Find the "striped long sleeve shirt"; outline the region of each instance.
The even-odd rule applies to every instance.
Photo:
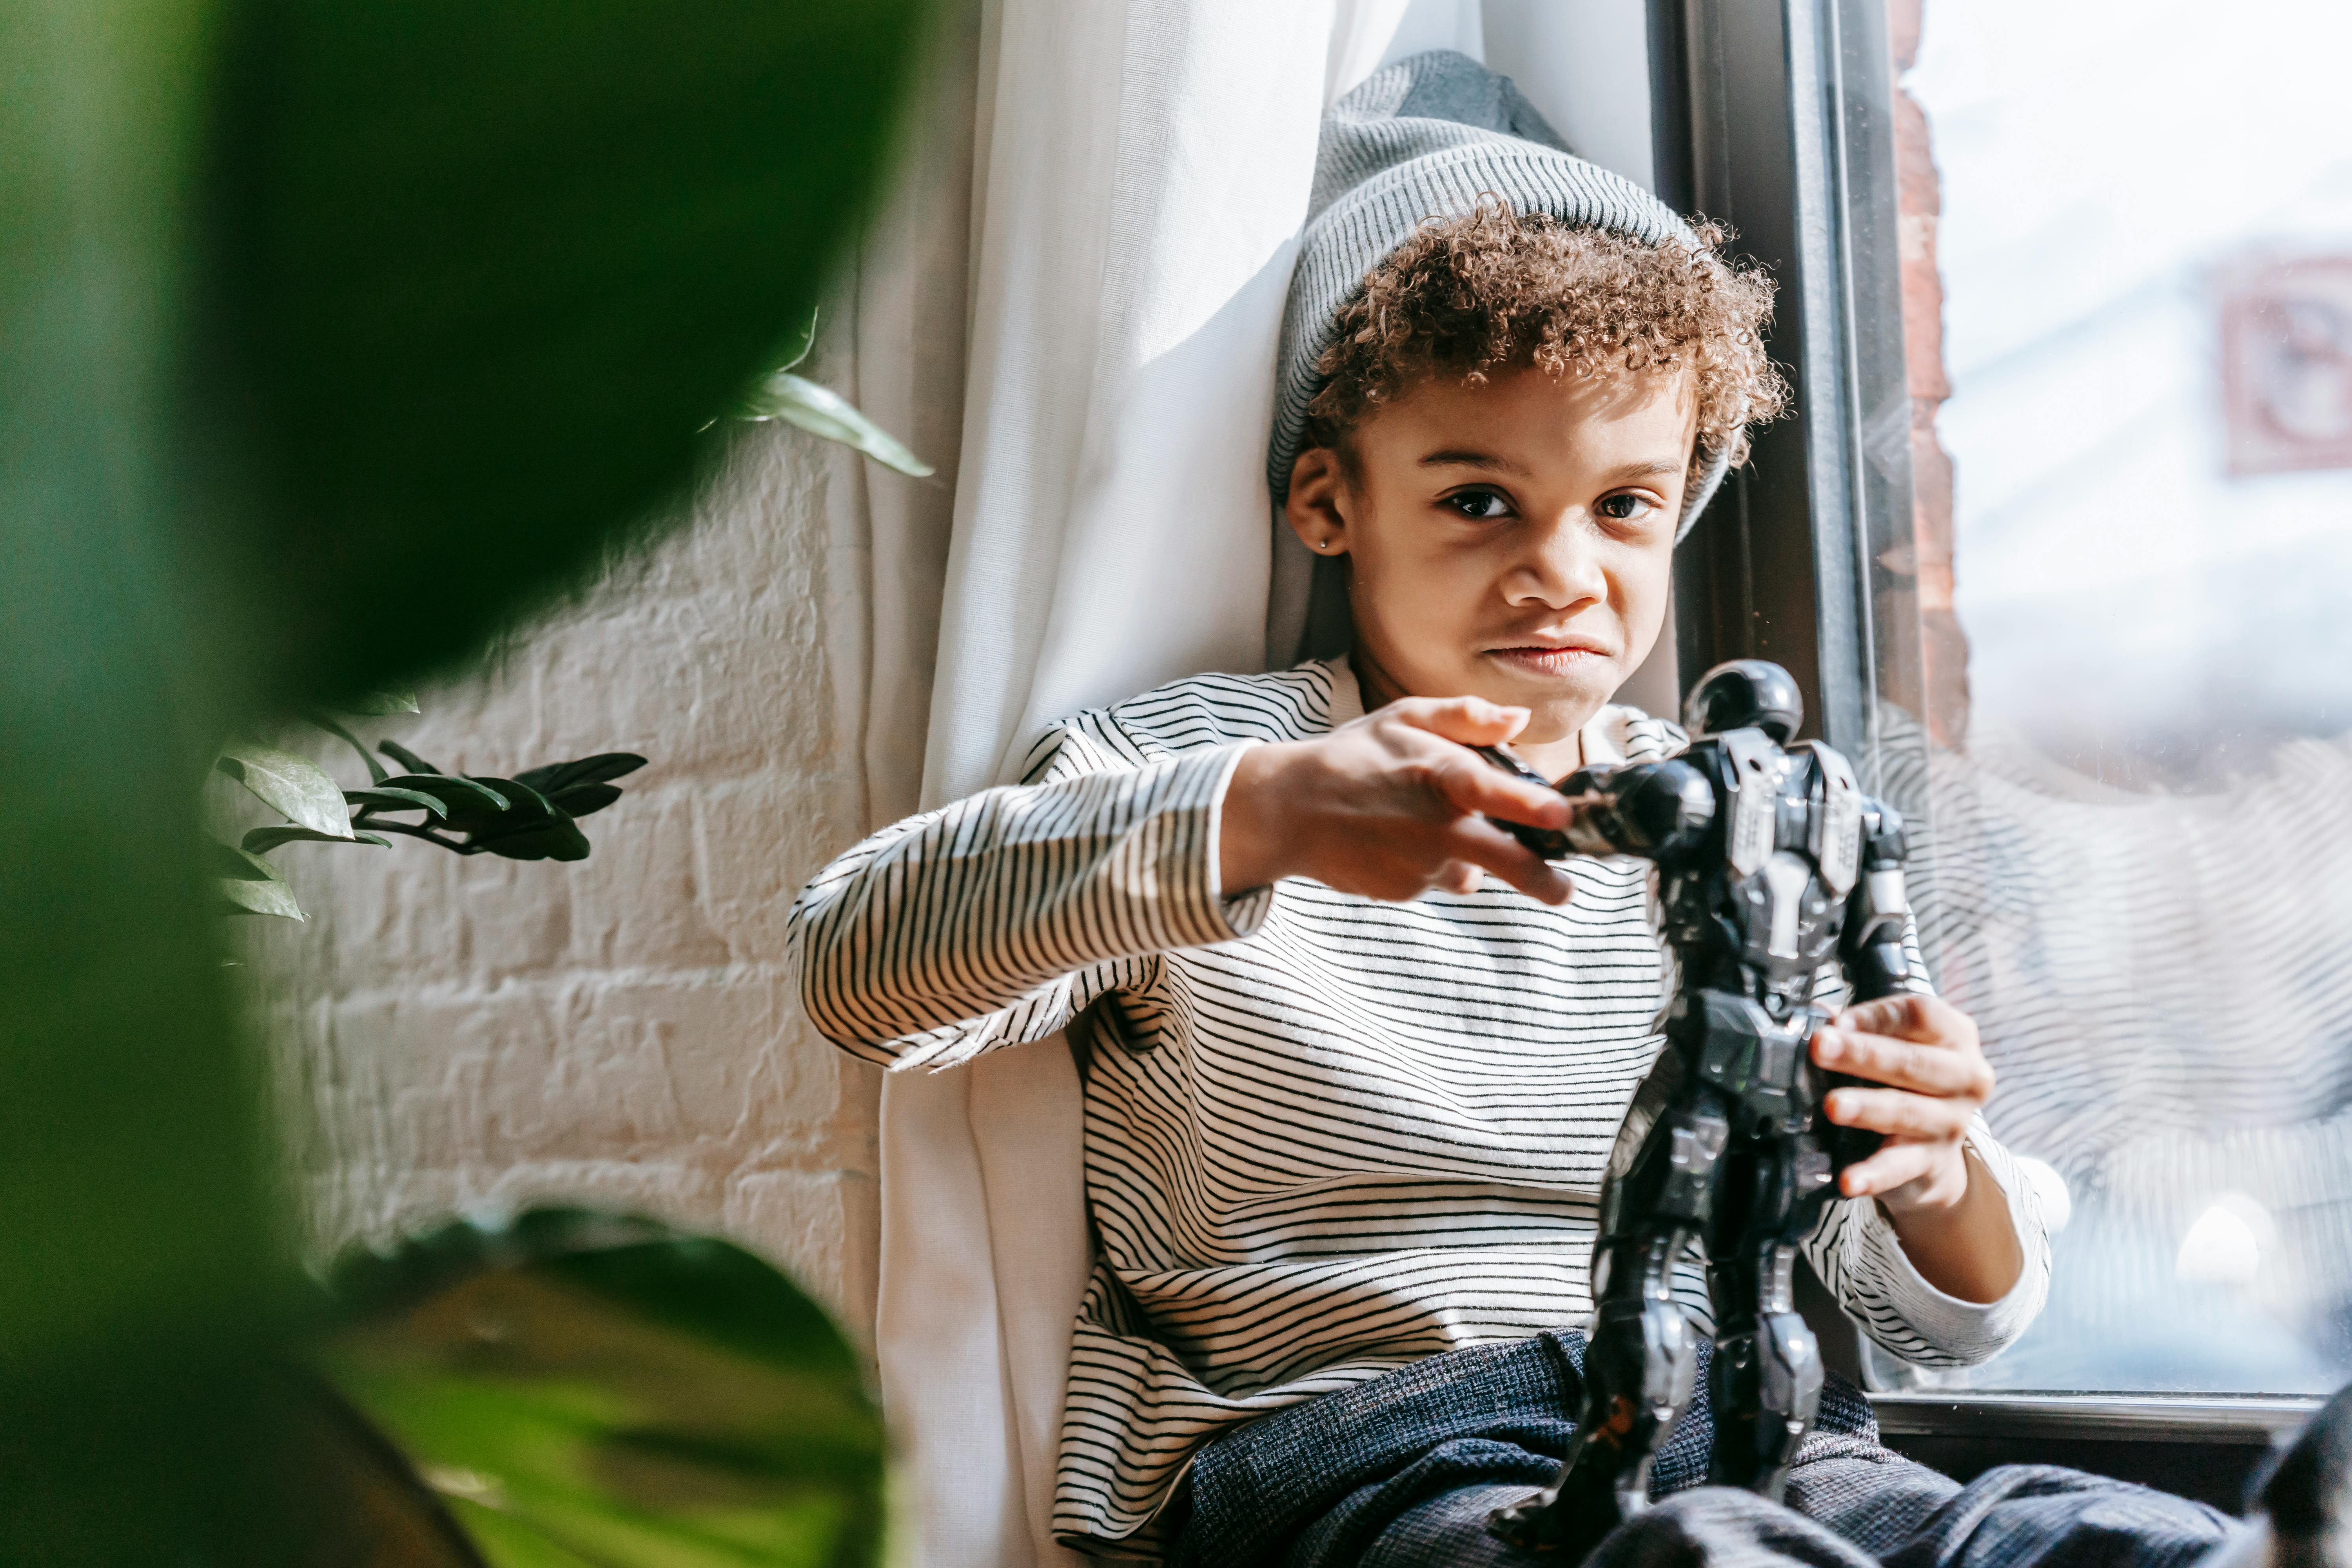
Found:
[[[1217,881],[1222,793],[1244,746],[1318,736],[1361,712],[1347,667],[1312,663],[1277,674],[1195,677],[1055,726],[1031,752],[1023,784],[988,791],[879,832],[831,864],[800,895],[790,932],[808,1014],[838,1046],[895,1070],[950,1068],[993,1047],[1069,1031],[1084,1073],[1087,1187],[1099,1252],[1076,1330],[1056,1484],[1055,1529],[1073,1542],[1141,1545],[1194,1447],[1229,1425],[1446,1351],[1580,1323],[1590,1314],[1589,1265],[1601,1173],[1633,1092],[1661,1048],[1662,965],[1647,864],[1629,858],[1575,859],[1571,903],[1549,908],[1489,878],[1475,891],[1385,904],[1297,878],[1226,897]],[[1981,1306],[1946,1296],[1916,1274],[1874,1202],[1834,1202],[1803,1247],[1811,1265],[1867,1333],[1896,1356],[1929,1365],[1979,1362],[2022,1331],[2047,1287],[2047,1245],[2028,1184],[1979,1121],[1971,1146],[2010,1196],[2027,1269],[2008,1298]],[[1674,725],[1611,707],[1582,735],[1587,762],[1668,756],[1685,741]],[[1703,1324],[1710,1321],[1701,1265],[1687,1259],[1677,1293]]]

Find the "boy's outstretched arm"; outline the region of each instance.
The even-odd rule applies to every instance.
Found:
[[[1469,700],[1401,701],[1312,741],[1228,745],[1145,760],[1114,731],[1055,738],[1033,774],[1041,782],[988,791],[879,832],[834,861],[803,889],[788,920],[788,946],[807,1012],[824,1035],[851,1052],[893,1068],[954,1066],[992,1047],[1049,1036],[1108,989],[1138,983],[1160,952],[1244,938],[1264,919],[1272,883],[1287,875],[1311,876],[1339,889],[1403,900],[1434,887],[1468,889],[1484,868],[1550,902],[1566,901],[1569,881],[1484,818],[1486,812],[1558,827],[1569,810],[1558,795],[1513,781],[1465,749],[1516,734],[1527,712]]]
[[[893,1068],[954,1066],[996,1045],[1042,1038],[1063,1026],[1104,991],[1135,981],[1159,952],[1245,936],[1264,917],[1265,898],[1225,899],[1218,885],[1214,852],[1217,802],[1244,746],[1211,748],[1150,761],[1087,754],[1086,745],[1065,745],[1039,783],[990,790],[882,830],[834,860],[802,891],[789,917],[787,944],[804,1006],[821,1033],[852,1053]]]
[[[1564,826],[1570,808],[1556,792],[1514,779],[1467,748],[1507,742],[1525,726],[1529,712],[1474,698],[1401,699],[1314,740],[1262,746],[1242,757],[1223,801],[1220,859],[1224,887],[1265,886],[1284,876],[1306,876],[1340,891],[1402,902],[1432,889],[1471,892],[1485,871],[1549,904],[1567,903],[1572,890],[1569,878],[1487,819],[1490,815],[1547,829]]]

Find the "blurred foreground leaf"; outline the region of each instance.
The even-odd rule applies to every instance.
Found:
[[[503,1226],[455,1222],[386,1254],[353,1253],[331,1279],[342,1318],[312,1358],[353,1405],[379,1424],[495,1568],[584,1563],[602,1568],[844,1568],[877,1562],[882,1541],[885,1458],[881,1426],[848,1347],[823,1312],[771,1266],[729,1243],[681,1234],[656,1222],[577,1210],[535,1210]]]
[[[271,1381],[295,1322],[249,1050],[233,1036],[212,912],[226,882],[258,899],[272,879],[212,862],[189,780],[215,741],[444,668],[581,576],[688,484],[702,429],[772,365],[866,203],[926,6],[919,0],[712,0],[683,9],[628,0],[0,0],[0,1563],[270,1565],[303,1560],[299,1518],[313,1450]]]
[[[706,422],[737,400],[801,328],[866,195],[892,121],[903,67],[928,10],[922,0],[717,0],[683,12],[637,0],[248,0],[229,9],[216,157],[209,363],[251,397],[256,485],[277,503],[236,513],[252,526],[237,571],[265,585],[270,612],[248,618],[275,685],[341,703],[458,656],[531,597],[551,595],[596,558],[604,531],[638,525],[689,478]]]

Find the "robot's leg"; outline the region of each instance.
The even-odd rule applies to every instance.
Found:
[[[1581,1554],[1623,1518],[1645,1507],[1651,1461],[1694,1392],[1697,1345],[1688,1319],[1673,1297],[1673,1268],[1711,1212],[1716,1167],[1730,1131],[1717,1096],[1687,1083],[1680,1058],[1670,1049],[1645,1081],[1622,1131],[1603,1187],[1601,1234],[1593,1258],[1594,1324],[1587,1352],[1578,1430],[1557,1481],[1547,1491],[1490,1517],[1492,1533],[1523,1547]]]
[[[1586,1353],[1577,1434],[1557,1480],[1545,1491],[1490,1516],[1490,1531],[1519,1547],[1581,1555],[1623,1519],[1647,1507],[1647,1483],[1654,1455],[1695,1391],[1697,1340],[1686,1315],[1672,1297],[1672,1266],[1692,1239],[1690,1230],[1672,1226],[1603,1244],[1595,1265],[1608,1276]]]
[[[1709,1380],[1716,1430],[1709,1481],[1748,1489],[1777,1501],[1818,1405],[1823,1373],[1815,1337],[1794,1309],[1791,1279],[1797,1249],[1786,1240],[1771,1237],[1754,1240],[1710,1269],[1710,1293],[1717,1318],[1717,1348]]]

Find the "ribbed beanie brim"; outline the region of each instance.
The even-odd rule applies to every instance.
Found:
[[[1315,367],[1334,340],[1336,314],[1372,271],[1429,219],[1467,214],[1484,198],[1498,198],[1521,215],[1546,214],[1563,222],[1613,231],[1653,244],[1671,239],[1698,244],[1689,226],[1667,205],[1633,182],[1575,156],[1512,82],[1458,52],[1441,49],[1410,57],[1379,71],[1336,103],[1324,118],[1307,227],[1292,278],[1280,340],[1268,479],[1277,510],[1286,496],[1291,469],[1305,442],[1308,405],[1325,384]],[[1676,537],[1680,540],[1721,482],[1731,441],[1725,442],[1685,497]]]

